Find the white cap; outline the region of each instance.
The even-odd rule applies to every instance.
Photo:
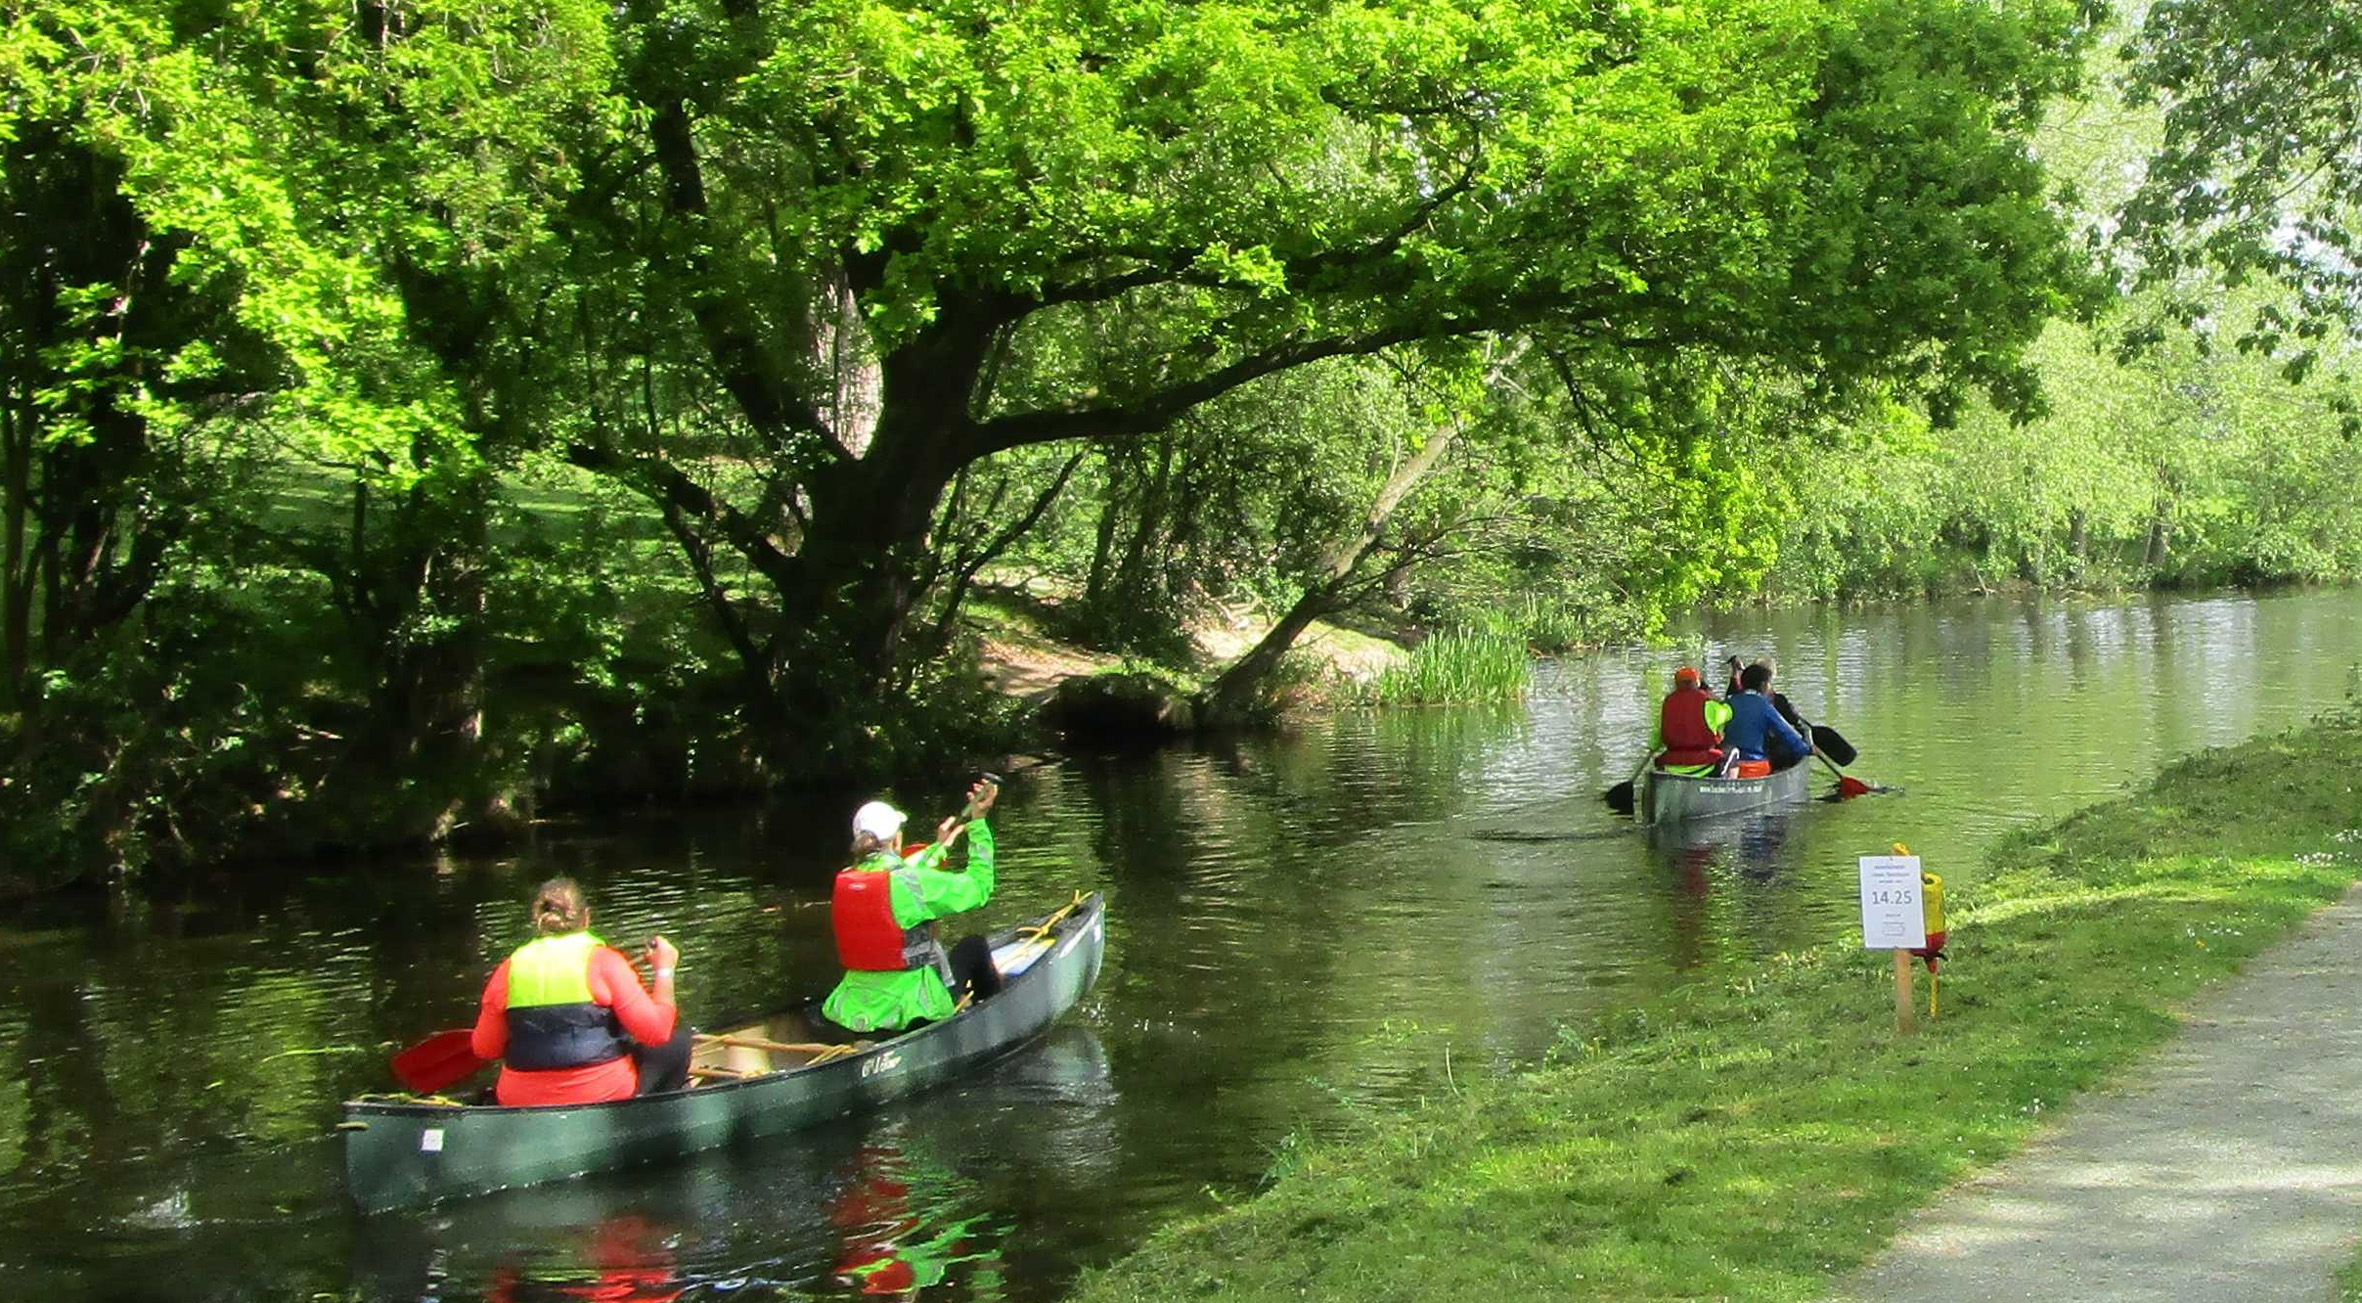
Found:
[[[898,836],[906,820],[905,814],[882,801],[872,801],[863,805],[853,816],[853,831],[856,835],[867,834],[881,841],[889,841]]]

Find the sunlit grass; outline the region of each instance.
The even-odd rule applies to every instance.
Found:
[[[1485,631],[1445,631],[1426,639],[1400,664],[1388,667],[1372,683],[1367,693],[1370,704],[1390,705],[1431,704],[1478,704],[1522,699],[1528,687],[1531,663],[1527,646],[1521,638]]]
[[[1907,1040],[1894,1034],[1888,959],[1842,938],[1564,1035],[1554,1062],[1509,1078],[1472,1084],[1464,1073],[1423,1110],[1378,1123],[1357,1141],[1291,1146],[1288,1168],[1260,1198],[1169,1231],[1079,1288],[1083,1300],[1372,1298],[1811,1299],[1882,1247],[1908,1211],[2017,1149],[2046,1115],[2168,1038],[2186,1001],[2339,896],[2355,878],[2362,849],[2362,732],[2350,712],[2298,732],[2179,762],[2147,790],[2002,844],[1985,876],[1955,887],[1942,1019]]]

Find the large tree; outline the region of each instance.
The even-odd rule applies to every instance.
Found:
[[[577,458],[637,485],[666,510],[694,555],[735,554],[761,579],[760,601],[735,603],[758,679],[778,685],[785,717],[806,722],[866,695],[893,664],[938,498],[962,466],[1010,449],[1067,440],[1140,438],[1231,389],[1312,361],[1525,326],[1622,350],[1707,349],[1774,363],[1830,388],[1891,377],[1946,403],[1975,383],[2024,399],[2016,352],[2074,282],[2074,265],[2016,130],[2074,75],[2071,18],[2064,6],[1869,2],[1646,5],[1035,4],[630,6],[617,31],[631,126],[577,203],[605,320],[633,319],[677,385],[713,384],[730,398],[727,445],[607,405],[578,429]],[[874,402],[843,403],[847,378],[875,366]]]
[[[1500,331],[1548,333],[1568,354],[1722,354],[1834,393],[1889,382],[1947,409],[1978,385],[2015,407],[2031,398],[2018,351],[2074,293],[2079,271],[2022,133],[2078,70],[2076,9],[2054,0],[1739,0],[1729,4],[1282,0],[1182,6],[1155,0],[685,0],[208,4],[17,0],[19,7],[165,15],[174,58],[101,72],[133,180],[172,197],[149,206],[213,259],[239,261],[249,318],[286,333],[272,306],[316,314],[324,337],[286,343],[318,414],[369,456],[423,465],[497,435],[560,439],[577,462],[644,493],[680,542],[784,752],[835,749],[875,716],[930,578],[929,535],[948,485],[979,460],[1040,444],[1144,439],[1209,399],[1306,364]],[[268,189],[268,209],[234,218],[206,203],[203,169],[224,171],[232,201]]]

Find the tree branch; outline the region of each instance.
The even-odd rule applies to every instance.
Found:
[[[981,570],[1002,554],[1041,519],[1091,451],[1086,447],[1071,457],[1023,516],[1007,525],[961,565],[951,584],[944,606],[931,632],[931,644],[938,653],[948,645],[952,621],[966,593]]]
[[[1435,329],[1423,324],[1399,324],[1367,335],[1334,337],[1276,344],[1191,381],[1171,386],[1126,406],[1033,411],[1008,414],[977,425],[974,444],[978,455],[1081,437],[1125,437],[1153,432],[1189,409],[1270,374],[1330,358],[1365,355],[1409,341],[1480,333],[1490,327],[1473,320]]]
[[[707,198],[687,107],[676,97],[656,107],[651,129],[668,212],[688,228],[677,255],[687,270],[690,283],[689,308],[725,386],[775,455],[788,457],[787,433],[809,434],[836,457],[851,456],[813,407],[791,385],[772,353],[745,323],[753,317],[720,288],[722,281],[706,251],[710,244]]]
[[[623,483],[662,508],[681,511],[687,519],[703,523],[725,539],[776,586],[790,584],[796,558],[778,548],[761,522],[723,501],[676,466],[659,456],[622,454],[603,444],[570,442],[565,453],[572,464]]]

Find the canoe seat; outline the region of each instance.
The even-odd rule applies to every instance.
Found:
[[[1051,949],[1053,938],[1019,941],[994,949],[993,956],[995,966],[1004,978],[1012,978],[1024,972]]]

